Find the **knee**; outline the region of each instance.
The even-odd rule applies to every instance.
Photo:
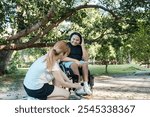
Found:
[[[70,96],[70,92],[66,90],[65,91],[64,93],[63,91],[63,95],[62,93],[61,97],[63,100],[68,100]]]
[[[77,63],[73,63],[71,66],[72,69],[78,69],[78,64]]]
[[[69,99],[70,94],[68,90],[64,96],[64,99],[67,99],[65,100]]]
[[[86,63],[84,63],[83,62],[82,67],[87,68],[88,68],[88,64]]]
[[[82,65],[82,71],[81,69],[82,72],[86,70],[87,71],[88,70],[88,66],[84,65]]]

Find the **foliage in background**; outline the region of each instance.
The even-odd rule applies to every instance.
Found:
[[[139,37],[143,39],[143,42],[148,42],[149,37],[149,33],[150,7],[150,2],[147,0],[141,0],[143,1],[135,0],[84,0],[26,0],[1,0],[0,3],[0,29],[1,33],[0,38],[0,75],[4,73],[5,69],[9,67],[7,63],[10,59],[13,52],[9,50],[20,50],[28,48],[32,48],[36,47],[39,48],[51,46],[58,40],[63,40],[67,39],[72,31],[78,31],[84,36],[87,47],[91,47],[88,45],[94,45],[95,42],[101,47],[97,55],[89,55],[92,57],[102,60],[109,60],[113,58],[116,62],[120,64],[125,63],[131,63],[132,61],[136,61],[140,62],[145,61],[149,61],[148,46],[144,47],[140,50],[142,54],[137,56],[137,52],[139,52],[138,45],[134,45],[134,43],[138,43]],[[14,57],[14,60],[10,61],[12,63],[12,67],[19,63]],[[144,26],[139,25],[142,22],[144,22]],[[144,32],[141,30],[145,30]],[[103,52],[106,51],[106,53]]]
[[[27,68],[39,57],[46,54],[49,49],[50,48],[42,48],[40,49],[35,48],[31,49],[27,49],[18,51],[14,51],[14,52],[11,57],[11,59],[8,66],[7,71],[7,73],[13,73],[18,72],[18,70],[17,72],[18,68]]]

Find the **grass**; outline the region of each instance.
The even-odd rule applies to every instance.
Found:
[[[0,76],[0,88],[4,87],[8,87],[12,88],[13,86],[13,90],[15,88],[19,88],[20,86],[20,82],[22,82],[27,71],[27,69],[19,69],[13,73],[9,74],[6,74],[2,76]],[[0,91],[2,90],[1,88]]]
[[[131,74],[137,71],[138,70],[143,70],[145,71],[150,70],[150,69],[145,68],[135,64],[125,64],[121,65],[108,65],[108,73],[107,75],[124,75]],[[11,74],[7,74],[3,76],[0,76],[0,83],[2,80],[7,78],[7,80],[10,79],[10,80],[12,79],[16,80],[24,78],[25,75],[28,69],[29,68],[19,68],[17,72],[16,70],[16,72]],[[92,75],[93,74],[94,76],[105,75],[106,75],[105,71],[105,65],[89,65],[89,69]],[[0,84],[1,86],[1,82]]]
[[[142,71],[146,71],[150,69],[145,68],[135,64],[124,64],[122,65],[108,65],[108,73],[107,75],[123,75],[132,74],[139,70]],[[89,65],[89,70],[90,68],[91,74],[93,74],[94,76],[105,75],[106,75],[105,71],[105,65]]]
[[[106,75],[123,75],[132,74],[138,70],[143,70],[145,71],[150,70],[140,66],[131,64],[129,65],[130,64],[125,64],[123,65],[109,65],[108,68],[108,74],[105,73],[105,65],[89,65],[89,67],[91,74],[95,76]],[[15,73],[9,74],[3,75],[5,76],[0,76],[0,93],[3,89],[4,91],[4,87],[9,89],[6,90],[11,90],[13,88],[15,90],[20,87],[20,82],[23,82],[23,80],[28,69],[29,68],[19,68]]]

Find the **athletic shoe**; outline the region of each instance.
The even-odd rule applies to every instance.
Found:
[[[76,90],[76,94],[79,95],[86,95],[87,94],[84,89],[83,87],[80,89]]]
[[[89,86],[84,86],[84,89],[87,94],[90,95],[92,94],[92,91],[91,91]]]
[[[69,97],[70,100],[81,100],[81,97],[77,95],[76,94],[74,91],[72,91]]]
[[[28,100],[38,100],[40,99],[28,96],[27,99]]]

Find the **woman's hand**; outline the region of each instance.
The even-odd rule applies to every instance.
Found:
[[[81,89],[83,87],[78,83],[73,83],[76,89]]]
[[[82,67],[82,65],[79,60],[76,60],[75,58],[75,63],[79,66],[77,67]]]
[[[84,38],[82,38],[82,41],[81,46],[84,46]]]

